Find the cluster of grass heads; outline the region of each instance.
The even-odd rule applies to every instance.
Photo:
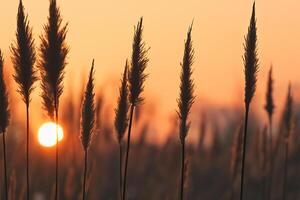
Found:
[[[37,59],[34,40],[28,18],[24,11],[22,0],[20,0],[17,17],[16,41],[11,45],[12,59],[15,68],[14,79],[18,86],[18,92],[25,104],[26,114],[26,198],[31,200],[30,173],[30,144],[29,109],[35,82],[39,79],[41,83],[43,107],[49,117],[58,124],[59,120],[59,112],[60,98],[63,93],[65,70],[69,48],[66,43],[67,25],[63,25],[60,11],[55,0],[50,0],[48,21],[44,27],[44,33],[40,38],[41,42],[39,50],[37,68],[35,64]],[[115,119],[114,123],[119,150],[119,199],[123,200],[127,199],[128,177],[131,140],[134,113],[144,100],[143,93],[147,76],[146,71],[149,60],[147,56],[148,49],[143,39],[143,17],[134,29],[131,60],[126,62],[119,89],[119,96],[115,113]],[[248,121],[251,102],[255,94],[259,65],[258,61],[255,4],[253,4],[252,13],[244,47],[245,51],[243,58],[244,62],[245,90],[244,102],[245,106],[244,123],[236,133],[232,147],[231,166],[231,178],[230,199],[234,199],[237,178],[240,173],[240,185],[239,196],[240,200],[244,199],[245,194],[246,161],[248,157],[247,147],[248,139]],[[274,109],[272,67],[270,67],[267,88],[265,110],[268,116],[269,124],[269,135],[266,128],[262,133],[262,147],[263,195],[264,199],[271,199],[275,159],[280,143],[284,141],[284,167],[282,200],[286,198],[289,166],[289,146],[291,134],[293,127],[293,99],[290,84],[282,117],[281,134],[277,138],[276,143],[273,142],[272,123]],[[178,128],[180,153],[180,171],[177,176],[179,181],[178,190],[178,199],[186,199],[185,187],[188,177],[186,159],[186,149],[191,150],[185,146],[190,126],[189,116],[193,104],[195,100],[193,75],[194,52],[192,38],[193,24],[189,27],[185,41],[183,59],[181,64],[180,83],[180,91],[178,101]],[[99,121],[96,117],[100,108],[99,101],[95,102],[94,81],[94,60],[93,60],[88,79],[82,99],[80,127],[80,136],[84,154],[84,163],[82,187],[82,200],[87,199],[88,159],[88,152]],[[4,79],[3,68],[4,63],[2,54],[0,51],[0,129],[3,139],[4,199],[8,199],[8,188],[7,161],[5,136],[10,117],[8,95]],[[55,159],[55,182],[54,199],[59,199],[59,171],[60,167],[59,162],[58,128],[57,129],[57,139]],[[126,145],[123,144],[126,131],[127,129],[127,140]],[[201,149],[204,142],[204,136],[202,132]],[[205,122],[201,129],[204,133]],[[123,155],[123,148],[126,148],[125,155]]]

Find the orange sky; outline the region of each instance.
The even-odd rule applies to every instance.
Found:
[[[176,100],[178,92],[180,65],[187,28],[194,18],[194,27],[192,35],[195,49],[194,77],[196,86],[197,101],[201,107],[201,101],[225,106],[236,104],[243,93],[243,64],[242,60],[244,36],[246,34],[251,12],[252,1],[248,0],[171,0],[145,0],[107,1],[91,0],[87,1],[69,0],[57,0],[65,22],[69,22],[69,29],[67,40],[71,48],[65,83],[70,83],[76,77],[81,80],[82,71],[86,73],[93,57],[96,61],[96,77],[98,91],[104,85],[118,83],[126,58],[130,58],[133,32],[133,27],[138,21],[140,16],[144,16],[144,33],[146,44],[150,47],[149,56],[150,60],[148,69],[149,77],[146,82],[146,97],[158,100],[163,115],[172,112],[176,109]],[[291,80],[295,88],[299,88],[300,44],[300,17],[299,12],[300,4],[298,0],[284,0],[266,1],[256,0],[260,68],[258,80],[258,89],[255,100],[259,108],[263,104],[267,70],[272,62],[274,66],[275,92],[276,98],[281,101],[285,96],[288,81]],[[14,39],[14,34],[16,27],[16,17],[18,0],[2,1],[0,16],[1,29],[0,46],[4,51],[7,65],[10,61],[9,54],[9,46]],[[37,45],[41,41],[37,38],[42,32],[42,26],[46,21],[48,14],[48,0],[23,0],[25,8],[34,30]],[[114,86],[112,91],[118,92]],[[73,87],[77,89],[78,85]]]

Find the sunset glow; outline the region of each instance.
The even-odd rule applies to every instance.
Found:
[[[41,145],[45,147],[51,147],[56,145],[56,124],[52,122],[46,122],[48,123],[44,123],[39,129],[38,134],[38,140],[40,144]],[[61,126],[59,124],[58,127],[58,141],[61,141],[63,138],[63,130]]]

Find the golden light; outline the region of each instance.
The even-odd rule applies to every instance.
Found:
[[[41,145],[45,147],[51,147],[56,145],[56,135],[57,137],[56,130],[56,124],[52,122],[49,122],[45,123],[39,128],[38,133],[38,140]],[[63,138],[63,130],[61,126],[59,124],[58,127],[58,141],[61,141]]]

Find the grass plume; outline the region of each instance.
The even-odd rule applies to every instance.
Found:
[[[9,124],[10,114],[9,108],[8,95],[6,85],[4,79],[3,69],[4,65],[4,61],[3,56],[1,50],[0,51],[0,134],[2,134],[3,148],[3,157],[4,163],[3,161],[4,177],[4,185],[5,199],[7,200],[8,198],[8,191],[7,168],[6,149],[6,145],[5,140],[6,130]]]
[[[179,129],[179,134],[181,145],[181,176],[179,188],[179,199],[183,200],[184,194],[184,188],[185,178],[184,174],[185,170],[185,139],[187,135],[190,126],[190,122],[188,122],[188,116],[190,112],[191,107],[194,102],[195,97],[194,94],[194,83],[191,77],[192,75],[192,65],[194,61],[194,50],[192,46],[191,32],[193,23],[189,28],[187,35],[187,38],[185,42],[183,61],[181,64],[181,74],[180,81],[181,79],[180,88],[180,96],[178,100],[178,111],[177,111],[180,122]]]
[[[69,49],[65,42],[67,31],[67,25],[62,25],[62,19],[59,8],[57,6],[56,0],[50,0],[48,23],[44,27],[45,34],[40,37],[41,41],[40,52],[40,57],[39,65],[41,76],[41,83],[43,104],[44,108],[47,112],[50,118],[54,119],[54,112],[55,114],[55,119],[57,125],[58,123],[59,99],[63,91],[63,86],[64,72],[66,64],[66,59]],[[55,188],[55,200],[59,199],[58,198],[58,164],[59,160],[58,155],[58,131],[57,129],[56,154],[56,165]]]
[[[256,32],[257,30],[256,26],[255,7],[255,2],[253,5],[252,11],[252,15],[250,20],[250,24],[248,29],[248,33],[245,39],[245,46],[244,44],[245,51],[243,59],[244,61],[245,86],[245,96],[244,100],[245,104],[245,120],[244,127],[243,146],[242,165],[240,193],[240,200],[244,199],[243,198],[243,191],[244,181],[245,167],[247,139],[247,133],[248,115],[251,101],[254,95],[256,88],[257,77],[258,67],[257,42],[257,36]]]
[[[123,176],[122,169],[122,160],[123,155],[122,150],[122,144],[124,135],[128,125],[128,115],[127,117],[129,107],[128,98],[128,86],[127,82],[128,72],[128,63],[126,59],[126,62],[122,80],[121,81],[121,85],[119,89],[119,94],[118,103],[117,107],[115,111],[115,128],[117,132],[117,137],[119,145],[119,174],[120,184],[119,188],[120,192],[120,199],[122,199],[122,174]]]
[[[12,59],[14,66],[15,71],[14,78],[18,86],[18,91],[26,107],[26,118],[27,134],[26,132],[27,138],[26,164],[27,192],[27,199],[30,199],[29,176],[29,107],[31,99],[31,95],[34,89],[33,85],[38,79],[36,74],[36,70],[34,66],[36,59],[34,40],[32,34],[32,30],[29,25],[28,16],[25,16],[24,12],[24,8],[22,0],[20,0],[18,9],[17,20],[16,42],[12,45],[11,49],[12,53]]]
[[[290,135],[292,130],[292,126],[293,106],[293,99],[291,91],[291,84],[289,83],[287,96],[283,114],[282,119],[283,117],[284,135],[284,144],[285,148],[284,161],[284,174],[282,200],[286,199],[287,182],[288,168],[288,163],[289,147],[289,143]]]
[[[83,190],[83,194],[82,199],[84,200],[85,198],[86,172],[87,174],[87,163],[88,149],[92,138],[94,133],[95,115],[95,110],[94,95],[95,97],[94,90],[94,61],[93,59],[92,66],[90,72],[88,81],[87,83],[83,101],[82,105],[81,118],[81,140],[84,151],[84,158],[85,156],[84,163],[84,173]]]
[[[271,193],[272,184],[273,168],[273,156],[274,158],[273,151],[273,146],[272,127],[272,123],[273,115],[275,107],[273,97],[273,71],[273,67],[271,66],[268,74],[268,78],[266,96],[266,103],[264,108],[268,116],[269,126],[269,140],[268,144],[269,148],[269,161],[270,165],[269,166],[270,168],[268,174],[269,172],[269,182],[268,186],[267,199],[270,199]]]
[[[130,149],[130,141],[132,122],[133,118],[134,108],[144,100],[141,95],[144,89],[144,83],[147,76],[144,72],[147,66],[149,59],[147,58],[147,54],[148,50],[145,46],[145,44],[142,39],[143,39],[142,35],[143,31],[143,19],[142,17],[135,28],[135,31],[133,41],[132,49],[131,66],[129,70],[128,80],[129,86],[129,94],[130,110],[130,114],[128,132],[127,145],[125,161],[125,165],[123,185],[122,199],[125,200],[126,198],[126,193],[127,173],[128,161]]]

